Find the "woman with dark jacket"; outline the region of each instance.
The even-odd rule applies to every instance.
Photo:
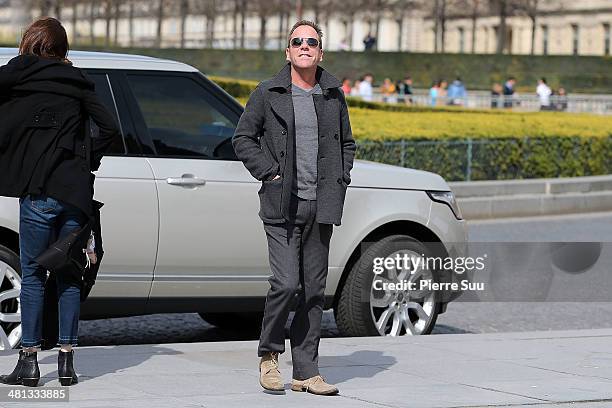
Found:
[[[103,153],[119,134],[114,118],[99,101],[94,91],[94,84],[67,59],[68,47],[67,35],[60,22],[52,18],[42,18],[30,25],[24,33],[20,46],[19,55],[0,68],[0,195],[20,197],[20,260],[22,277],[20,299],[22,331],[22,348],[17,365],[12,373],[0,377],[1,383],[37,386],[40,376],[36,355],[41,346],[44,290],[48,272],[33,260],[53,243],[85,225],[92,211],[93,191],[93,171],[98,169]],[[70,274],[56,273],[59,317],[59,336],[58,375],[62,386],[77,383],[78,379],[73,367],[73,346],[77,344],[78,326],[80,310],[80,284],[69,278]],[[88,119],[92,119],[100,129],[99,137],[91,138]]]

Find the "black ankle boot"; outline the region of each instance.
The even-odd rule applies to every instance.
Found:
[[[5,384],[14,385],[23,385],[32,387],[36,387],[40,379],[40,373],[37,358],[37,352],[26,352],[20,350],[19,355],[19,359],[15,368],[11,374],[0,376],[0,382]]]
[[[73,364],[73,359],[74,351],[72,350],[69,352],[64,352],[60,350],[58,356],[58,374],[59,380],[62,386],[69,386],[78,383],[78,378],[74,369]]]

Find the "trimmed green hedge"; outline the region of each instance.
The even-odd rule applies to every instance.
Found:
[[[571,177],[608,174],[612,173],[612,136],[603,138],[599,137],[575,137],[495,138],[470,140],[462,139],[428,140],[376,141],[358,140],[357,158],[435,172],[441,175],[448,181],[540,178],[561,177]]]

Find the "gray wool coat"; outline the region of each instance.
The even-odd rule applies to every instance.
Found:
[[[260,206],[259,217],[266,222],[278,223],[286,220],[291,221],[288,215],[293,182],[297,183],[297,174],[295,147],[295,129],[293,105],[291,90],[291,66],[289,61],[273,78],[260,82],[251,95],[235,131],[232,141],[236,154],[254,178],[262,182],[259,192]],[[339,80],[319,66],[316,72],[316,79],[324,93],[312,95],[317,116],[319,138],[317,172],[317,206],[316,221],[320,223],[340,225],[347,187],[351,181],[350,175],[356,150],[356,145],[352,135],[346,101]],[[272,180],[278,174],[280,179]]]

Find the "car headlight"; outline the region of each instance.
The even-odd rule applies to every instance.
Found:
[[[454,195],[452,191],[426,191],[429,197],[434,201],[446,204],[452,211],[455,217],[460,220],[463,219],[461,212],[457,203]]]

